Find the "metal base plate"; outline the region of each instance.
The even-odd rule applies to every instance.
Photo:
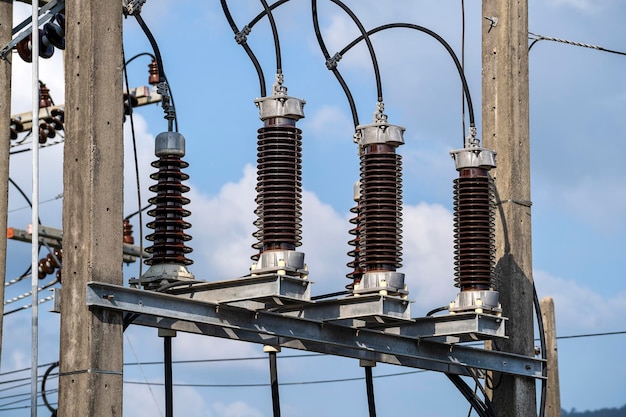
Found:
[[[369,324],[377,324],[381,325],[390,324],[395,326],[400,322],[410,320],[410,300],[377,294],[370,295],[352,296],[336,299],[320,301],[297,309],[281,308],[279,312],[286,315],[317,321],[331,322],[352,321],[352,326],[359,326],[358,321],[362,322],[360,326],[365,326]]]
[[[171,288],[166,293],[176,295],[187,295],[195,300],[222,304],[235,304],[254,309],[261,309],[294,304],[308,303],[310,299],[310,281],[306,279],[273,273],[253,276],[246,276],[239,278],[221,281],[196,283],[192,285]]]
[[[505,323],[507,319],[499,316],[484,314],[469,312],[471,313],[452,314],[437,316],[417,318],[410,324],[404,324],[394,328],[389,328],[384,331],[402,336],[413,337],[423,339],[433,339],[441,342],[450,343],[466,342],[484,340],[492,340],[495,338],[506,338],[505,331]]]

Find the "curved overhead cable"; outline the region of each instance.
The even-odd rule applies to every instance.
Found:
[[[315,34],[322,52],[326,61],[326,66],[336,77],[346,96],[351,111],[353,122],[355,128],[359,125],[357,109],[351,92],[345,81],[336,67],[336,61],[331,60],[330,56],[323,40],[319,26],[317,8],[317,4],[315,0],[312,0],[312,15]]]
[[[440,35],[429,29],[415,24],[405,23],[393,23],[380,26],[370,30],[366,33],[369,36],[381,31],[393,28],[404,28],[417,30],[427,34],[434,38],[443,45],[450,55],[456,66],[460,76],[464,91],[468,109],[470,123],[470,127],[475,127],[475,122],[474,111],[467,81],[461,63],[451,47]],[[338,54],[342,55],[348,52],[353,47],[366,38],[362,35],[354,40],[340,51]]]
[[[223,12],[229,24],[235,35],[235,39],[244,49],[254,66],[259,80],[261,97],[267,97],[267,92],[265,82],[265,78],[260,63],[247,43],[247,35],[250,33],[251,27],[246,25],[240,32],[228,8],[227,0],[220,0]]]
[[[159,74],[159,84],[164,83],[167,85],[167,92],[171,101],[171,108],[173,115],[174,130],[178,133],[178,121],[177,114],[175,110],[175,104],[174,97],[165,73],[162,59],[158,45],[152,33],[139,13],[134,14],[134,15],[139,25],[146,36],[153,50]],[[170,123],[170,130],[171,128],[171,120],[167,119]],[[167,111],[166,114],[166,119],[167,118]]]
[[[360,36],[365,40],[372,62],[375,75],[377,92],[379,102],[383,102],[382,84],[381,80],[379,67],[375,52],[368,33],[365,29],[361,22],[357,17],[352,11],[352,10],[339,0],[329,0],[334,3],[340,7],[351,17],[353,21],[357,26],[362,35]]]
[[[282,74],[282,61],[280,43],[278,32],[275,20],[271,9],[270,9],[266,0],[260,0],[268,17],[272,33],[274,44],[275,49],[276,67],[276,74]]]

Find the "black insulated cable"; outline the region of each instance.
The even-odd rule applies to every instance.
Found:
[[[247,26],[240,32],[231,14],[226,0],[220,0],[223,12],[229,24],[235,35],[236,42],[241,45],[253,64],[254,67],[257,73],[260,87],[260,93],[261,97],[266,97],[267,93],[263,71],[259,62],[255,55],[247,43],[246,37],[250,32],[251,26]]]
[[[175,131],[178,132],[178,120],[177,115],[175,109],[175,102],[173,94],[169,87],[169,83],[167,77],[165,73],[162,59],[158,45],[152,33],[139,13],[134,15],[139,25],[149,41],[153,50],[158,70],[159,76],[159,84],[163,83],[168,85],[167,91],[171,100],[171,107],[173,111],[174,117],[174,121]]]
[[[427,34],[436,39],[440,43],[441,43],[448,52],[453,60],[458,71],[466,98],[469,116],[470,127],[475,127],[475,120],[474,111],[468,84],[461,64],[453,49],[440,35],[429,29],[415,24],[405,23],[393,23],[377,27],[368,31],[366,35],[370,36],[381,31],[394,28],[404,28],[416,30]],[[362,34],[341,50],[338,54],[342,55],[348,52],[353,47],[363,40],[368,40]]]
[[[260,0],[268,17],[272,33],[274,44],[275,49],[276,67],[276,74],[282,74],[282,61],[280,43],[278,32],[275,20],[273,14],[266,1],[267,0]]]
[[[545,332],[540,304],[535,285],[533,281],[533,302],[535,310],[540,342],[541,358],[547,362],[547,345],[545,337]],[[539,413],[539,417],[543,417],[545,416],[547,388],[547,366],[544,366],[542,370],[542,376],[544,377],[541,382],[540,404]]]
[[[468,401],[480,417],[498,417],[494,414],[490,413],[487,407],[483,401],[479,398],[467,384],[459,375],[446,373],[446,375],[448,378]]]
[[[280,417],[281,413],[279,397],[279,389],[277,367],[277,358],[276,351],[271,350],[269,353],[270,377],[270,381],[272,397],[273,413],[273,417]]]
[[[372,366],[365,366],[366,389],[367,393],[368,405],[369,417],[376,417],[376,412],[374,391],[373,382]]]
[[[332,64],[331,58],[320,31],[317,7],[317,2],[314,0],[312,2],[312,17],[316,38],[326,61],[327,68],[335,75],[346,96],[352,114],[353,124],[355,128],[359,125],[358,114],[353,96],[347,84],[336,67],[336,61]]]
[[[134,120],[134,114],[133,107],[129,105],[130,115],[129,113],[131,132],[131,136],[133,151],[133,160],[135,171],[136,192],[139,209],[136,213],[139,215],[139,245],[140,253],[143,254],[143,218],[141,206],[141,189],[139,167],[136,134]],[[126,90],[130,95],[130,88],[128,76],[128,71],[126,70],[126,66],[138,57],[145,55],[149,55],[156,61],[155,57],[151,54],[144,52],[131,57],[128,61],[126,61],[124,48],[122,52],[125,64],[123,70]],[[138,269],[139,267],[138,275],[142,276],[143,263],[139,262]],[[126,216],[125,220],[127,220],[131,217]]]
[[[164,341],[164,379],[165,385],[165,417],[173,417],[173,387],[172,364],[172,337],[170,336],[163,337]]]
[[[51,413],[51,417],[57,417],[57,411],[50,403],[47,398],[46,391],[46,382],[52,370],[59,366],[59,362],[58,361],[51,364],[46,370],[43,376],[41,384],[42,398],[45,405]]]

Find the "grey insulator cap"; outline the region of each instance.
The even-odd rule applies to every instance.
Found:
[[[158,134],[155,140],[155,155],[158,156],[173,155],[181,157],[185,155],[185,139],[183,135],[177,132],[167,131]]]

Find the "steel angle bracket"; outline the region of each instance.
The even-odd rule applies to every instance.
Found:
[[[348,323],[353,326],[366,326],[371,325],[384,327],[388,325],[397,326],[399,322],[410,321],[410,301],[402,298],[375,294],[352,296],[330,300],[318,301],[312,304],[290,309],[289,305],[288,307],[278,310],[281,314],[317,321],[327,322]]]
[[[371,329],[356,329],[351,327],[288,316],[270,312],[250,310],[238,307],[194,300],[173,295],[90,281],[86,288],[86,304],[93,309],[97,308],[138,314],[132,323],[161,328],[166,328],[224,338],[330,354],[435,371],[462,374],[467,372],[467,367],[495,371],[532,378],[542,378],[545,361],[533,357],[447,344],[386,333]]]
[[[295,304],[307,303],[310,299],[310,287],[311,281],[294,276],[273,273],[243,277],[228,280],[198,283],[189,286],[175,287],[167,291],[167,293],[206,302],[224,304],[243,304],[247,301],[249,306],[257,304],[257,309]]]
[[[449,343],[470,342],[483,340],[502,339],[507,338],[505,331],[505,325],[507,318],[491,315],[468,312],[464,313],[418,318],[414,318],[412,322],[400,324],[396,327],[390,327],[384,330],[389,333],[410,337],[430,339],[435,339]]]

